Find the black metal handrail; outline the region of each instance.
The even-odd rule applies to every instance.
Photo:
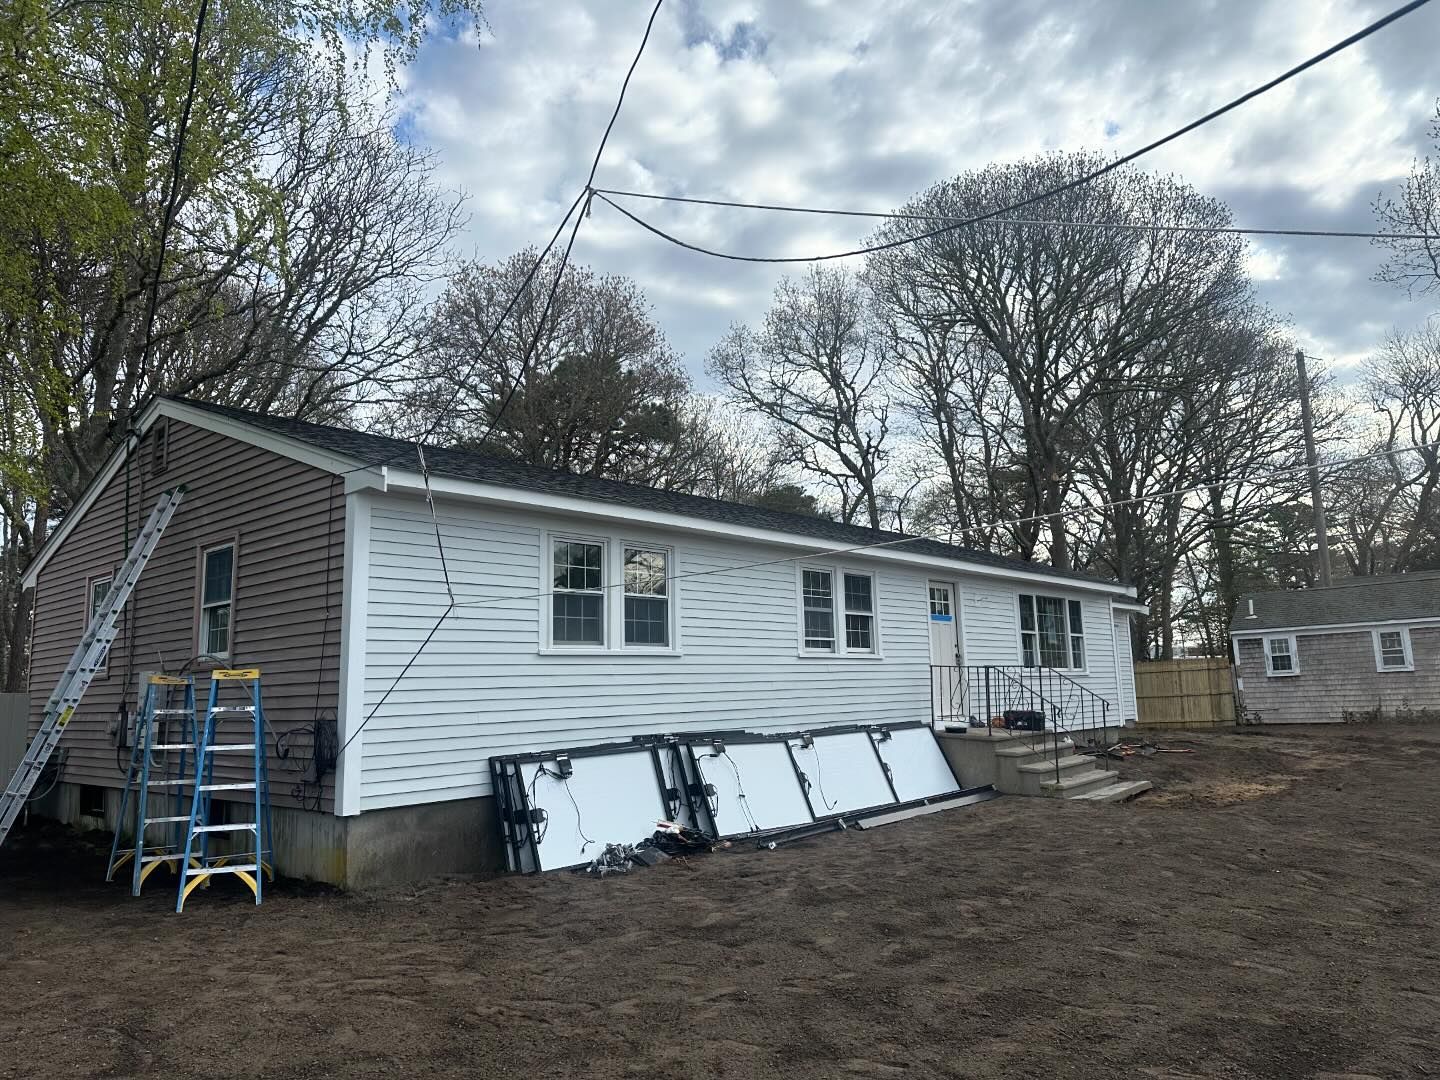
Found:
[[[1061,740],[1068,737],[1073,745],[1084,743],[1101,752],[1102,764],[1108,767],[1099,738],[1108,725],[1109,701],[1065,673],[1051,668],[1033,668],[1016,665],[931,665],[932,719],[950,725],[962,724],[1024,740],[1037,747],[1050,737],[1054,754],[1056,780],[1060,780]]]

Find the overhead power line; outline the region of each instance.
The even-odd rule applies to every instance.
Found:
[[[1440,241],[1440,234],[1412,233],[1388,233],[1334,230],[1187,225],[1150,223],[1075,221],[1026,218],[993,218],[983,223],[1003,225],[1201,234],[1258,235],[1386,240]],[[595,194],[674,203],[801,214],[876,219],[975,224],[970,219],[955,215],[873,211],[736,201],[597,188]]]
[[[608,195],[595,191],[596,196],[643,229],[679,247],[712,257],[748,263],[784,264],[821,262],[884,251],[929,239],[981,222],[1003,217],[1091,182],[1195,130],[1258,97],[1368,37],[1426,4],[1431,0],[1412,0],[1400,7],[1279,75],[1168,134],[1081,176],[1043,192],[989,212],[960,220],[920,234],[834,253],[802,256],[755,256],[715,250],[683,240],[657,227],[612,200]]]
[[[593,181],[609,138],[619,116],[628,87],[646,46],[664,0],[656,0],[640,43],[623,80],[615,105],[594,156],[586,183],[557,227],[550,240],[492,328],[444,409],[440,411],[422,436],[413,441],[428,488],[428,471],[425,466],[422,445],[434,432],[459,396],[465,382],[507,318],[525,293],[573,214],[574,219],[565,249],[530,341],[523,356],[520,373],[476,446],[482,446],[492,433],[528,375],[530,362],[562,279],[582,220],[589,212]],[[346,740],[337,754],[337,761],[376,713],[456,607],[452,590],[449,607],[442,614],[401,671],[355,731]],[[447,590],[450,586],[442,536],[432,502],[431,509],[442,566],[446,566]],[[347,473],[380,466],[396,460],[398,452],[394,455],[350,469]]]
[[[420,446],[433,436],[453,408],[468,381],[503,326],[526,293],[572,217],[574,221],[569,238],[532,336],[522,356],[521,370],[476,446],[484,446],[527,378],[531,361],[555,298],[577,235],[580,220],[590,212],[589,198],[593,190],[591,185],[610,135],[618,118],[631,79],[647,44],[656,18],[664,0],[657,0],[646,26],[641,42],[623,81],[616,103],[595,153],[585,187],[581,189],[519,285],[490,329],[468,365],[456,381],[456,388],[425,430],[413,440],[408,440],[420,455]],[[389,455],[346,470],[342,475],[395,463],[410,452],[408,446]]]

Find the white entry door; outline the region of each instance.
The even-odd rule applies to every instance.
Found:
[[[959,628],[958,592],[951,583],[931,580],[928,585],[932,711],[934,723],[963,723],[966,715],[964,675]]]

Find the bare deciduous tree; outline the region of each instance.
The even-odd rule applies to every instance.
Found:
[[[890,405],[866,300],[858,280],[845,270],[817,267],[801,278],[781,281],[760,331],[737,325],[711,352],[707,367],[742,407],[773,424],[788,458],[805,474],[817,479],[839,498],[841,519],[850,522],[858,518],[875,529],[882,526],[881,477],[887,461]]]

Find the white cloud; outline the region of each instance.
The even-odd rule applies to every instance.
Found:
[[[1360,0],[1297,4],[1276,0],[1213,0],[1209,4],[1161,5],[1130,0],[971,2],[900,0],[881,5],[792,0],[667,0],[596,178],[599,185],[718,197],[883,209],[897,206],[934,181],[994,161],[1052,149],[1129,150],[1203,113],[1357,29],[1376,14]],[[649,0],[511,0],[490,5],[484,39],[433,40],[402,78],[407,134],[440,151],[444,183],[471,192],[470,246],[478,257],[496,259],[544,239],[581,186],[650,9]],[[1369,228],[1368,201],[1409,168],[1440,90],[1440,73],[1423,43],[1436,40],[1440,11],[1427,8],[1279,89],[1154,154],[1146,163],[1231,202],[1242,225]],[[598,204],[576,243],[576,258],[602,271],[629,274],[646,289],[667,332],[695,370],[728,323],[761,316],[782,270],[716,261],[671,247]],[[1378,254],[1361,240],[1258,245],[1250,261],[1267,300],[1296,319],[1301,335],[1346,356],[1362,354],[1392,324],[1418,321],[1426,312],[1370,280]],[[684,238],[728,250],[783,255],[853,248],[872,228],[865,222],[637,203],[636,212]]]

